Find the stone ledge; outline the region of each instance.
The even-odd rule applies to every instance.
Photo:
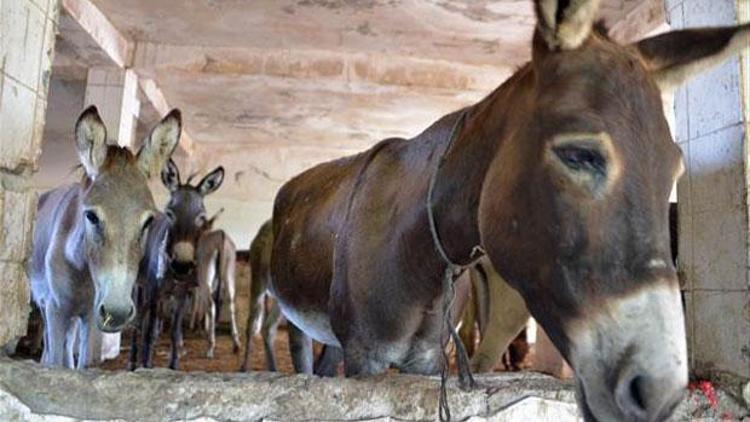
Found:
[[[55,421],[80,420],[128,420],[151,421],[175,420],[290,421],[333,420],[342,421],[437,420],[439,378],[402,375],[379,376],[366,380],[338,378],[334,379],[269,373],[231,374],[184,373],[160,369],[131,372],[111,372],[91,370],[82,373],[68,370],[45,368],[28,361],[23,362],[0,358],[0,420]],[[449,401],[454,420],[478,421],[535,420],[574,421],[577,416],[572,385],[547,376],[531,373],[477,377],[484,388],[465,393],[456,387],[455,379],[450,382]]]
[[[37,422],[46,421],[206,421],[437,421],[439,378],[391,374],[367,379],[323,378],[263,372],[246,374],[184,373],[161,369],[126,372],[111,372],[94,369],[83,372],[46,368],[30,361],[15,361],[0,356],[0,420]],[[565,422],[579,420],[572,383],[535,373],[526,372],[477,376],[482,388],[467,393],[456,388],[455,377],[449,384],[449,399],[453,420],[477,422],[536,421]],[[750,415],[747,403],[733,391],[716,388],[713,400],[696,389],[679,406],[671,421],[704,420],[742,420]]]

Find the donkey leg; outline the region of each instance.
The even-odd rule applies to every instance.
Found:
[[[193,297],[195,296],[191,297],[190,312],[190,320],[188,326],[188,327],[191,332],[195,330],[195,325],[198,318],[198,311],[197,309],[195,297]]]
[[[501,278],[496,273],[488,271],[490,303],[489,316],[486,327],[482,330],[482,338],[471,363],[473,371],[478,373],[491,371],[511,343],[527,323],[530,316],[522,297]]]
[[[312,357],[313,353],[312,346],[312,339],[292,323],[288,321],[289,341],[289,346],[295,372],[306,374],[312,374],[313,366]]]
[[[245,343],[245,355],[240,370],[241,372],[245,372],[251,370],[252,344],[253,336],[260,330],[260,326],[263,319],[264,310],[263,301],[265,294],[258,297],[250,297],[250,310],[247,323]]]
[[[141,328],[142,343],[143,345],[141,353],[142,365],[146,368],[153,368],[153,353],[154,345],[158,339],[160,322],[158,311],[158,307],[156,303],[153,303],[146,313],[143,324]]]
[[[208,349],[205,355],[209,358],[214,358],[215,341],[216,343],[215,336],[216,314],[217,311],[216,305],[212,299],[210,306],[206,316],[208,327]]]
[[[265,319],[261,328],[261,334],[263,339],[267,366],[268,371],[277,371],[277,365],[275,356],[274,345],[279,323],[281,320],[281,312],[278,304],[275,300],[271,299],[271,307]]]
[[[80,320],[79,317],[71,317],[73,318],[68,318],[69,324],[67,328],[65,336],[64,355],[64,363],[66,367],[71,369],[76,367],[75,356],[76,345],[78,337],[78,328],[80,324]]]
[[[239,354],[241,348],[240,343],[240,339],[237,325],[236,314],[236,309],[235,298],[236,294],[235,289],[235,280],[233,271],[229,274],[227,274],[227,282],[225,283],[226,287],[230,310],[230,314],[231,332],[233,344],[233,354]]]
[[[343,359],[343,350],[335,346],[328,345],[324,345],[320,356],[314,366],[314,374],[323,377],[335,377],[337,374],[338,365]]]
[[[80,318],[78,329],[78,344],[79,348],[78,353],[77,369],[82,370],[86,368],[89,364],[89,339],[91,327],[91,315],[90,314]]]
[[[131,345],[129,353],[128,364],[127,370],[131,371],[137,369],[139,340],[141,337],[143,322],[142,313],[141,315],[140,311],[136,317],[136,321],[131,338]]]
[[[477,311],[475,293],[469,300],[464,311],[459,332],[459,336],[467,352],[470,357],[474,355],[476,351],[476,321],[477,323],[476,314]]]
[[[399,369],[404,373],[425,375],[435,375],[439,373],[443,364],[440,342],[439,338],[418,338],[414,339],[405,360],[399,365]]]
[[[368,343],[352,339],[344,346],[344,371],[346,377],[365,376],[378,374],[383,372],[389,367],[389,363],[377,356],[365,346]]]
[[[171,353],[169,368],[177,371],[179,367],[179,348],[182,343],[182,321],[184,314],[186,299],[183,294],[179,298],[172,316],[171,338],[172,342]]]
[[[42,328],[42,341],[41,348],[42,352],[41,357],[39,362],[43,364],[47,362],[47,355],[50,342],[49,339],[49,324],[47,320],[46,311],[44,305],[40,305],[39,308],[43,325]]]
[[[45,347],[45,356],[46,360],[44,363],[49,366],[63,366],[64,360],[65,339],[70,323],[70,318],[49,300],[45,305],[46,319],[48,326],[48,343]]]

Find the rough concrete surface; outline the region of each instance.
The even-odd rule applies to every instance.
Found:
[[[139,421],[426,421],[438,419],[439,378],[391,374],[366,379],[324,378],[263,372],[217,374],[176,372],[164,369],[117,372],[90,370],[83,372],[46,368],[29,361],[14,361],[0,357],[0,421],[70,421],[77,420]],[[450,381],[448,395],[453,421],[544,421],[563,422],[579,420],[572,383],[535,373],[500,373],[477,377],[481,388],[468,392],[458,389],[454,378]],[[723,389],[713,384],[708,390],[695,386],[674,414],[672,421],[703,420],[744,420],[750,417],[750,412],[742,397],[742,386]]]
[[[93,370],[82,372],[44,368],[30,362],[14,362],[0,357],[0,420],[127,420],[150,421],[179,420],[268,420],[291,421],[330,420],[437,420],[439,379],[419,376],[391,375],[362,380],[338,378],[334,379],[267,373],[233,374],[182,373],[159,369],[116,373]],[[449,391],[449,401],[454,420],[493,421],[518,420],[554,420],[558,422],[575,420],[576,414],[572,385],[543,375],[526,373],[478,378],[485,388],[469,392],[460,391],[452,380]]]

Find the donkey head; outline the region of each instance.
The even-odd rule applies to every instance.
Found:
[[[156,211],[153,199],[147,181],[160,169],[176,147],[180,135],[181,119],[179,111],[173,110],[155,127],[135,157],[127,148],[106,145],[106,130],[96,108],[92,106],[84,111],[77,122],[75,132],[78,155],[86,174],[83,185],[81,225],[83,232],[84,252],[95,289],[94,314],[98,326],[102,331],[113,332],[121,330],[135,315],[135,307],[132,301],[132,290],[144,251],[144,243]]]
[[[508,124],[482,128],[501,143],[483,183],[479,209],[480,237],[495,267],[523,294],[529,309],[576,371],[581,405],[587,420],[662,420],[670,415],[685,390],[688,375],[683,311],[675,268],[671,262],[668,217],[670,189],[683,172],[682,152],[672,140],[662,109],[661,93],[750,43],[749,27],[676,31],[623,47],[593,28],[598,1],[536,0],[535,5],[538,19],[531,63],[516,74],[515,85],[503,94],[510,96],[513,107],[504,111]],[[498,107],[508,103],[507,98],[492,105]]]
[[[169,261],[169,269],[176,277],[184,277],[192,273],[195,268],[197,243],[202,233],[210,227],[206,214],[204,203],[205,196],[216,191],[222,184],[224,176],[224,169],[220,166],[207,175],[195,186],[191,185],[189,179],[184,185],[181,181],[179,171],[175,163],[169,160],[161,175],[162,181],[170,192],[170,199],[165,212],[170,224],[169,232],[166,241],[166,248],[165,253]]]

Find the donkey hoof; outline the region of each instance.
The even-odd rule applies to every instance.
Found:
[[[239,372],[245,373],[248,372],[248,369],[246,365],[244,364],[242,364],[239,370]]]
[[[241,348],[239,344],[234,344],[233,347],[233,354],[238,355],[240,352]]]
[[[213,359],[214,357],[214,351],[212,350],[210,350],[206,352],[206,357],[210,359]]]

